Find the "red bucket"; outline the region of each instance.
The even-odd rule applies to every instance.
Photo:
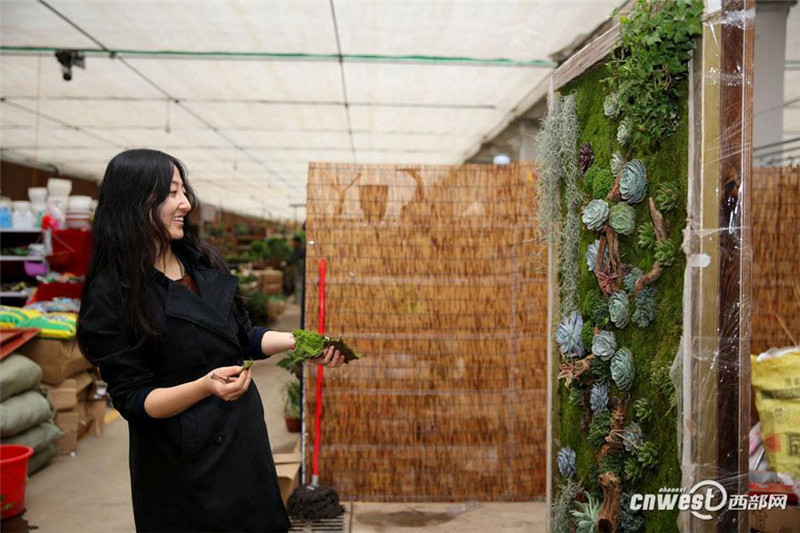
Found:
[[[35,451],[31,447],[19,445],[0,445],[0,500],[0,518],[5,519],[13,517],[23,512],[25,506],[24,502],[28,469],[28,461]]]

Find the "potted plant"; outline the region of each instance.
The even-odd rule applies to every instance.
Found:
[[[302,393],[300,379],[294,378],[285,384],[283,389],[284,395],[284,412],[286,427],[289,432],[295,433],[299,433],[301,429]]]

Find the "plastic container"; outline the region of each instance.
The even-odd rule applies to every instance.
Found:
[[[28,462],[34,451],[31,447],[19,445],[0,445],[0,497],[2,497],[0,518],[5,519],[17,516],[25,510],[25,495],[28,470]]]
[[[48,189],[45,187],[29,187],[28,192],[29,199],[32,203],[43,204],[47,201]]]
[[[68,197],[67,212],[88,212],[90,208],[92,202],[92,198],[90,196],[77,195]]]
[[[31,210],[30,202],[26,201],[14,201],[13,205],[12,224],[14,228],[21,229],[33,228],[34,226],[33,214]]]
[[[58,178],[48,178],[47,188],[50,196],[53,197],[67,197],[70,195],[72,188],[72,182],[69,180]]]

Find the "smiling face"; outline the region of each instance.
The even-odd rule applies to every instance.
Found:
[[[177,168],[174,168],[170,191],[167,197],[161,204],[158,209],[159,215],[164,227],[168,230],[169,235],[171,240],[178,240],[183,238],[184,234],[184,216],[191,210],[192,206],[186,195],[186,191],[180,173]]]

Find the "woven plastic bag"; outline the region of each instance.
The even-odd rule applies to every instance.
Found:
[[[752,384],[755,394],[756,407],[762,424],[762,437],[766,448],[768,465],[772,471],[779,473],[787,473],[795,477],[800,475],[800,347],[781,350],[771,350],[751,359]]]

